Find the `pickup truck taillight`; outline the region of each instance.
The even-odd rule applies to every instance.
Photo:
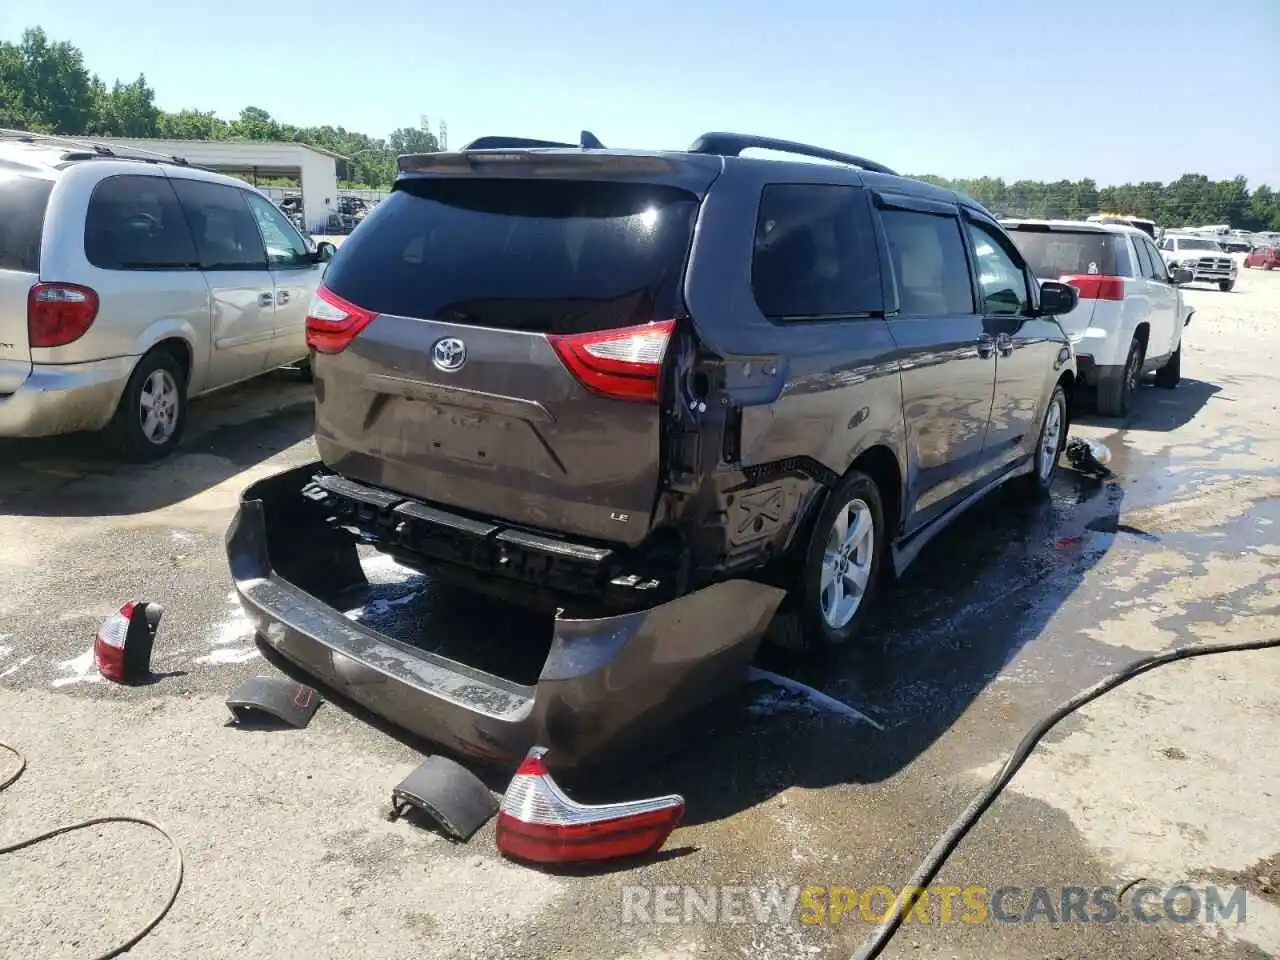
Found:
[[[1124,299],[1125,286],[1123,277],[1089,274],[1065,276],[1061,280],[1079,290],[1081,299],[1120,301]]]

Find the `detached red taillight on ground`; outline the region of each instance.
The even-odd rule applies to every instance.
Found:
[[[1125,286],[1124,277],[1089,274],[1064,276],[1061,281],[1079,290],[1081,300],[1097,300],[1120,301],[1124,299]]]
[[[616,329],[568,335],[549,335],[548,339],[564,365],[584,387],[598,394],[615,399],[654,403],[658,401],[663,357],[676,324],[675,319]]]
[[[309,307],[305,323],[306,345],[320,353],[335,354],[342,352],[373,320],[377,314],[353,304],[322,286],[318,287]]]
[[[121,683],[136,683],[149,677],[151,652],[163,609],[159,604],[129,601],[101,625],[94,639],[94,657],[99,673],[106,679]]]
[[[547,772],[543,759],[547,749],[536,747],[530,750],[507,789],[497,816],[497,847],[504,856],[536,864],[572,864],[652,854],[662,847],[683,816],[686,801],[678,794],[643,800],[597,805],[579,804],[567,797]]]
[[[29,290],[27,308],[27,321],[29,344],[32,348],[46,348],[64,346],[77,340],[85,334],[94,322],[99,308],[99,297],[93,289],[82,285],[62,283],[37,283]]]

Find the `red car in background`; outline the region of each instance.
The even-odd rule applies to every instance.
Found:
[[[1272,246],[1255,248],[1247,257],[1244,262],[1244,267],[1269,269],[1280,267],[1280,248]]]

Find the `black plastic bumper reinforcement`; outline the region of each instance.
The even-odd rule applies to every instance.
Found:
[[[516,766],[535,743],[549,746],[548,767],[565,772],[619,758],[627,747],[669,734],[674,724],[739,686],[784,593],[778,588],[746,580],[728,580],[665,603],[617,615],[577,619],[557,617],[549,653],[535,684],[523,685],[386,636],[348,618],[327,601],[366,583],[353,536],[326,523],[327,508],[300,495],[321,469],[311,464],[263,479],[246,489],[227,536],[228,556],[237,594],[261,641],[311,677],[396,724],[465,757]]]
[[[679,565],[675,555],[638,556],[622,547],[571,541],[448,510],[334,474],[317,472],[303,488],[302,495],[326,508],[328,521],[414,564],[444,564],[562,594],[586,597],[611,608],[626,609],[672,598],[676,583],[671,573]]]

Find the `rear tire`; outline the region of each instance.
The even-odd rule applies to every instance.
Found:
[[[1231,292],[1234,287],[1234,280],[1224,280],[1217,283],[1221,292]]]
[[[314,371],[311,358],[309,357],[296,364],[296,368],[303,381],[307,383],[313,382],[314,378]]]
[[[1065,448],[1069,426],[1067,400],[1063,387],[1059,384],[1055,388],[1047,405],[1033,456],[1033,471],[1019,478],[1018,489],[1029,498],[1042,499],[1049,493],[1058,470],[1060,458]]]
[[[1104,416],[1118,417],[1127,415],[1130,409],[1132,397],[1136,390],[1141,371],[1144,349],[1139,338],[1135,336],[1132,340],[1123,370],[1118,377],[1107,376],[1099,379],[1097,395],[1097,412]]]
[[[1164,389],[1173,389],[1177,387],[1180,381],[1181,342],[1164,366],[1157,371],[1155,377],[1155,386]]]
[[[891,534],[886,525],[881,491],[869,475],[854,470],[832,491],[813,528],[800,579],[793,598],[798,607],[798,630],[789,631],[783,642],[794,650],[815,651],[848,646],[857,637],[878,592]]]
[[[169,350],[157,346],[141,358],[129,379],[112,420],[106,430],[111,445],[121,459],[138,463],[152,462],[168,456],[180,441],[187,416],[187,382],[180,362]]]

